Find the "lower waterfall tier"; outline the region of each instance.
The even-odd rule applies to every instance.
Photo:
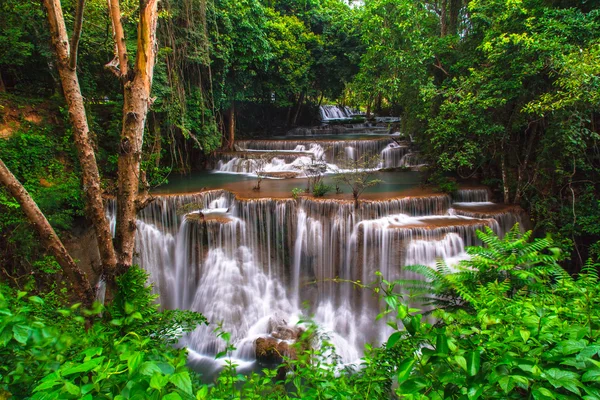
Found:
[[[194,310],[203,313],[213,325],[200,328],[185,339],[185,344],[196,353],[211,357],[225,348],[225,343],[214,335],[214,324],[222,323],[222,329],[230,333],[238,358],[253,360],[255,339],[271,335],[275,320],[290,325],[309,315],[335,344],[343,361],[352,362],[360,356],[365,343],[380,343],[387,335],[385,323],[375,323],[375,317],[380,311],[380,304],[370,292],[356,288],[350,281],[372,282],[380,271],[386,279],[415,279],[402,267],[412,264],[434,265],[440,259],[451,265],[467,257],[465,246],[480,244],[475,231],[488,227],[502,235],[512,222],[522,222],[524,217],[520,210],[486,203],[452,203],[452,197],[444,194],[365,200],[356,209],[353,201],[302,197],[296,200],[289,198],[240,198],[227,190],[209,190],[195,194],[160,196],[139,214],[136,244],[139,264],[148,271],[162,307]],[[487,190],[469,189],[454,197],[487,201]],[[115,217],[110,206],[108,216]]]

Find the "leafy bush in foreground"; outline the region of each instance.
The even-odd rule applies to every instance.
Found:
[[[80,313],[76,306],[69,309],[53,308],[40,299],[19,291],[13,299],[10,289],[0,287],[0,358],[0,397],[11,394],[16,398],[52,399],[91,398],[122,399],[368,399],[392,398],[413,399],[600,399],[600,285],[596,266],[589,263],[576,280],[558,267],[550,239],[530,240],[530,233],[522,235],[515,230],[501,240],[489,231],[478,234],[487,246],[470,248],[471,260],[463,262],[454,271],[442,264],[434,269],[410,267],[426,276],[426,281],[390,282],[381,279],[376,287],[387,305],[386,314],[395,330],[384,347],[368,348],[359,370],[344,367],[335,355],[335,349],[324,340],[317,346],[297,346],[294,359],[286,359],[283,366],[287,372],[264,370],[262,374],[239,375],[231,361],[213,384],[204,384],[185,365],[185,350],[171,348],[177,332],[192,330],[196,324],[206,322],[198,314],[183,312],[158,313],[149,289],[144,287],[145,273],[133,268],[121,281],[121,296],[86,330],[86,322],[101,309]],[[435,306],[431,318],[404,303],[416,298]],[[405,298],[396,291],[399,287],[413,293]],[[313,326],[305,334],[308,341],[316,334]]]

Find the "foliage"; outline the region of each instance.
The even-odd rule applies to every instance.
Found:
[[[322,197],[328,193],[333,190],[333,186],[325,184],[323,181],[320,181],[313,185],[312,192],[314,197]]]
[[[600,23],[598,6],[587,2],[568,3],[553,0],[493,1],[460,1],[372,0],[365,2],[362,18],[364,26],[362,36],[366,49],[361,59],[361,68],[351,86],[362,103],[381,109],[388,107],[402,115],[403,132],[410,132],[433,164],[432,169],[468,178],[478,175],[495,183],[504,195],[504,201],[518,203],[530,210],[538,228],[562,236],[564,245],[571,244],[572,260],[581,266],[590,251],[596,251],[600,237],[589,221],[599,222],[596,203],[599,196],[600,166],[598,147],[599,118],[598,93]]]
[[[299,195],[301,195],[304,191],[303,189],[299,188],[293,188],[292,191],[292,197],[293,199],[297,199]]]
[[[578,278],[574,279],[556,265],[555,256],[541,254],[552,243],[547,239],[528,242],[530,233],[520,236],[515,229],[505,240],[499,240],[490,232],[480,235],[489,247],[469,249],[474,261],[465,261],[456,273],[441,265],[437,269],[427,272],[425,267],[416,269],[430,278],[436,293],[455,293],[460,307],[436,309],[433,314],[438,322],[434,324],[423,322],[423,314],[406,306],[390,292],[397,283],[389,283],[385,291],[393,300],[389,309],[404,326],[391,335],[382,354],[387,361],[400,354],[395,366],[399,386],[396,393],[407,398],[427,398],[431,399],[464,398],[506,399],[527,397],[536,399],[571,398],[597,398],[600,388],[595,377],[598,367],[598,341],[600,317],[597,308],[600,285],[596,265],[588,263]]]
[[[307,178],[307,184],[306,193],[309,193],[314,190],[314,187],[322,183],[323,176],[327,171],[328,166],[326,160],[323,158],[311,157],[308,162],[303,162],[299,165],[302,172]]]
[[[0,286],[0,354],[4,361],[0,369],[1,391],[20,398],[77,398],[262,399],[328,398],[333,399],[373,398],[442,399],[555,399],[598,398],[600,391],[597,377],[600,373],[600,284],[597,266],[589,262],[576,279],[572,278],[557,265],[558,254],[552,252],[552,241],[548,238],[531,240],[531,233],[521,234],[517,227],[502,240],[489,231],[478,234],[486,246],[468,248],[472,259],[464,262],[455,270],[440,264],[436,269],[412,267],[427,278],[428,282],[387,281],[381,277],[372,289],[385,300],[386,308],[382,314],[394,330],[383,347],[368,347],[359,370],[345,369],[328,340],[315,325],[307,322],[307,329],[294,346],[294,356],[286,358],[282,367],[288,372],[281,375],[277,369],[264,369],[261,374],[239,375],[231,359],[214,383],[202,383],[185,365],[185,352],[169,346],[176,336],[206,321],[195,313],[172,315],[158,312],[150,288],[145,286],[146,273],[133,267],[118,282],[121,290],[112,307],[105,310],[99,305],[87,312],[79,310],[78,304],[66,309],[52,301]],[[423,289],[429,290],[433,298],[453,299],[455,307],[449,307],[442,301],[433,312],[434,324],[418,310],[405,305],[423,297]],[[228,333],[217,330],[217,335],[228,344],[222,357],[233,352]],[[86,318],[92,325],[85,330]]]
[[[380,159],[378,155],[363,154],[360,158],[340,158],[337,162],[338,169],[334,178],[338,184],[343,184],[349,187],[356,205],[358,205],[358,199],[366,189],[381,183],[381,180],[374,178]]]
[[[170,344],[205,320],[202,316],[191,312],[172,311],[165,313],[158,312],[149,288],[145,286],[147,274],[133,266],[119,281],[119,297],[110,308],[105,310],[97,303],[92,310],[80,311],[78,303],[66,309],[49,303],[45,299],[22,292],[16,293],[5,286],[0,287],[0,312],[2,316],[0,327],[0,353],[4,361],[0,369],[1,389],[17,398],[45,399],[50,398],[160,398],[170,392],[171,398],[192,398],[192,378],[185,365],[186,355],[185,350],[172,348]],[[103,318],[95,317],[104,312]]]
[[[30,122],[25,119],[11,120],[7,117],[6,123],[14,124],[15,128],[10,137],[0,140],[0,157],[35,200],[50,222],[59,233],[72,229],[76,220],[83,215],[84,207],[83,197],[77,165],[72,162],[73,151],[70,132],[46,126],[45,122]],[[0,264],[4,269],[4,273],[16,279],[19,285],[24,285],[32,278],[37,279],[39,285],[46,288],[60,283],[53,274],[58,271],[52,258],[46,257],[18,204],[4,189],[0,187]],[[7,107],[22,107],[42,119],[45,109],[52,108],[51,104],[30,103],[22,106],[10,96],[4,103]]]
[[[257,181],[255,187],[254,185],[253,190],[258,191],[260,190],[260,186],[262,181],[266,176],[266,168],[273,158],[268,155],[262,154],[259,157],[251,159],[251,164],[254,171],[257,177]]]

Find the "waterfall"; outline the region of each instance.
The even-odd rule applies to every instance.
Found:
[[[474,232],[487,226],[502,234],[512,221],[521,218],[518,210],[497,207],[491,203],[452,202],[452,197],[443,194],[361,201],[357,209],[352,201],[306,198],[294,199],[242,199],[225,190],[212,190],[194,194],[160,196],[139,214],[136,242],[137,261],[149,274],[162,307],[188,309],[203,313],[213,325],[197,329],[182,341],[195,356],[209,359],[224,348],[225,343],[214,335],[214,324],[221,323],[221,328],[231,333],[231,341],[238,349],[233,356],[249,362],[254,358],[254,341],[259,337],[269,336],[277,324],[295,324],[308,306],[308,313],[336,345],[343,360],[348,363],[358,358],[365,343],[380,343],[388,332],[384,325],[374,322],[381,306],[370,292],[358,289],[348,281],[372,282],[379,270],[387,279],[416,278],[402,269],[406,264],[434,265],[439,258],[450,264],[466,258],[465,246],[480,244]],[[487,198],[487,191],[470,189],[456,193],[453,198],[474,199]],[[114,202],[110,202],[106,212],[114,221]]]
[[[453,198],[455,202],[489,202],[489,189],[485,188],[476,188],[472,189],[460,189],[453,193]]]
[[[360,115],[359,111],[353,110],[349,106],[326,105],[321,105],[320,108],[320,113],[322,121],[326,122],[327,121],[336,120],[349,119],[356,115]]]
[[[338,140],[315,139],[311,140],[240,140],[236,142],[236,152],[219,152],[214,166],[215,171],[233,173],[255,173],[258,168],[267,173],[278,172],[291,172],[300,173],[304,167],[314,160],[321,160],[328,164],[331,170],[337,170],[336,162],[344,157],[355,160],[365,156],[379,155],[381,160],[378,168],[392,168],[404,166],[417,166],[423,164],[417,156],[412,155],[407,144],[394,141],[388,137],[374,137],[370,138]]]

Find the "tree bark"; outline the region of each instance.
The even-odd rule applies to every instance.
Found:
[[[460,11],[462,7],[462,0],[450,0],[450,7],[448,19],[447,33],[451,35],[456,35],[458,32],[458,25],[459,21]]]
[[[124,32],[121,21],[121,14],[119,0],[108,0],[109,11],[113,32],[113,37],[115,44],[115,58],[106,66],[110,69],[118,76],[123,79],[127,77],[129,72],[128,65],[128,57]],[[141,4],[140,10],[142,10],[142,6]]]
[[[227,139],[227,143],[229,151],[234,149],[235,133],[235,100],[232,100],[232,103],[230,108],[228,111],[228,118]]]
[[[440,21],[440,36],[444,38],[447,34],[447,4],[448,0],[441,0]]]
[[[99,174],[94,151],[90,137],[89,130],[84,103],[75,68],[70,68],[70,47],[61,6],[60,0],[44,0],[44,5],[47,11],[52,44],[57,60],[57,68],[61,80],[63,92],[68,106],[70,120],[73,128],[74,138],[82,171],[83,184],[87,206],[86,212],[93,225],[97,238],[99,250],[104,270],[113,271],[118,263],[112,241],[112,235],[108,220],[106,219]]]
[[[537,135],[537,127],[536,123],[533,123],[533,130],[529,138],[527,146],[525,152],[524,160],[522,164],[518,168],[518,175],[517,180],[516,191],[514,199],[514,204],[519,204],[523,193],[523,185],[524,175],[526,174],[534,142]]]
[[[90,306],[94,300],[94,291],[91,286],[87,277],[76,264],[69,254],[54,230],[45,217],[35,202],[26,190],[8,169],[0,158],[0,182],[17,201],[21,206],[21,208],[38,235],[42,244],[54,257],[71,283],[78,299],[80,299],[85,306]]]
[[[506,161],[505,145],[503,140],[501,148],[501,171],[503,186],[503,196],[504,204],[510,204],[510,196],[508,179],[508,175]]]
[[[142,151],[144,129],[149,107],[153,101],[150,97],[157,44],[156,40],[157,8],[157,0],[141,0],[140,5],[140,13],[138,25],[137,48],[136,60],[132,78],[127,76],[127,67],[122,62],[126,62],[126,53],[119,49],[120,69],[124,81],[123,125],[120,140],[118,166],[117,219],[115,242],[118,258],[119,273],[123,272],[133,264],[137,212],[142,204],[138,199],[140,178],[140,167]],[[111,12],[114,26],[120,26],[120,15],[115,15]],[[116,35],[117,47],[119,46],[119,37]],[[111,0],[111,4],[119,1]]]
[[[297,119],[298,117],[304,101],[305,96],[305,92],[303,91],[300,96],[298,102],[296,110],[293,117],[291,125],[294,126],[296,125]]]
[[[75,70],[77,63],[78,48],[83,24],[83,15],[85,4],[85,0],[78,0],[76,8],[75,22],[72,37],[71,36],[70,52],[69,67],[73,70]]]

